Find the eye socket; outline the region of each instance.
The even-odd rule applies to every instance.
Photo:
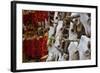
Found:
[[[74,21],[77,22],[79,20],[77,19]]]
[[[58,17],[55,18],[58,19]]]
[[[90,50],[91,47],[90,40],[87,45]]]
[[[74,32],[74,29],[71,29],[72,32]]]
[[[57,48],[60,48],[60,45],[58,45]]]
[[[84,54],[86,55],[84,56],[90,56],[90,54],[91,54],[89,50],[86,50]]]
[[[79,54],[79,53],[78,49],[76,52],[75,50],[75,54]]]

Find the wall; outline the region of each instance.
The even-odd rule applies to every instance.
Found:
[[[10,1],[12,0],[1,0],[0,5],[0,73],[11,73],[10,70]],[[100,13],[100,4],[100,0],[34,0],[32,1],[36,1],[39,2],[37,1],[44,2],[42,1],[49,2],[55,2],[59,3],[74,4],[79,4],[94,5],[98,5],[99,7],[99,12],[97,13]],[[45,71],[40,72],[42,71],[34,72],[35,73],[53,73],[51,72],[58,73],[98,73],[100,72],[100,68],[99,70],[100,67],[95,68],[90,68],[78,69],[74,69],[60,70]],[[98,19],[100,19],[100,14],[98,15]],[[99,47],[100,47],[99,45],[98,50],[99,53],[100,51]],[[98,35],[98,37],[100,37],[100,33]],[[99,59],[100,62],[100,57],[97,59]],[[100,42],[99,40],[98,45]],[[99,21],[98,25],[100,23]],[[100,27],[100,25],[97,26]],[[98,55],[100,56],[100,53]],[[99,31],[100,31],[100,29],[98,30]],[[100,66],[100,64],[98,65]],[[30,73],[32,73],[31,71]]]

